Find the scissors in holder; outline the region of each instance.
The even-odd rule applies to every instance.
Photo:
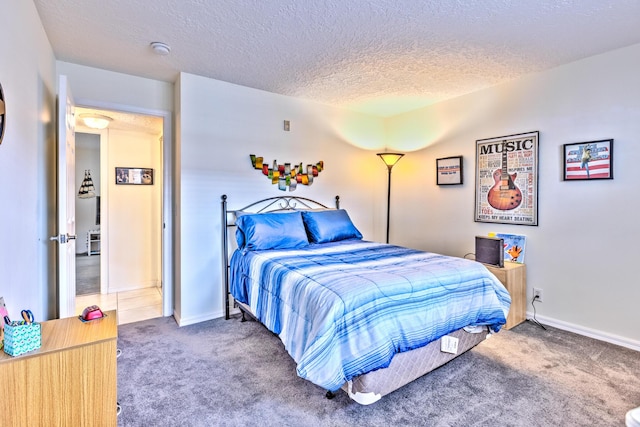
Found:
[[[34,316],[31,310],[25,309],[27,310],[22,310],[21,313],[22,317],[27,324],[30,324],[34,322]]]

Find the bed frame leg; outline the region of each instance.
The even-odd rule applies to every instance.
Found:
[[[245,313],[243,310],[240,310],[242,314],[241,322],[246,322]]]
[[[326,393],[326,398],[330,400],[334,398],[336,395],[335,393],[329,390]]]

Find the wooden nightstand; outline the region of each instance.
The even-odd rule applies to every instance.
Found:
[[[504,328],[508,330],[521,323],[526,320],[526,265],[512,262],[505,262],[504,268],[486,265],[487,269],[499,279],[509,292],[512,300],[510,310],[507,318],[507,322]]]
[[[116,356],[117,334],[117,311],[108,311],[106,317],[84,323],[75,317],[53,320],[42,322],[42,344],[39,349],[12,358],[1,350],[0,357],[0,411],[3,426],[28,426],[47,425],[88,426],[92,425],[117,426],[117,375]]]

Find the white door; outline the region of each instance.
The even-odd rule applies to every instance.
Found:
[[[75,119],[74,115],[75,105],[68,84],[66,76],[60,76],[59,85],[57,125],[58,129],[58,234],[50,239],[57,240],[59,246],[58,257],[59,282],[58,287],[59,318],[73,317],[75,313],[76,274],[75,261],[76,244],[75,215]]]

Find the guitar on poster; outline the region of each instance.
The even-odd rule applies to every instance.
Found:
[[[501,169],[496,169],[493,174],[493,178],[495,183],[488,193],[488,203],[495,209],[504,211],[517,208],[522,203],[522,194],[520,189],[514,183],[518,173],[508,174],[507,153],[504,141],[502,144],[502,165]]]

